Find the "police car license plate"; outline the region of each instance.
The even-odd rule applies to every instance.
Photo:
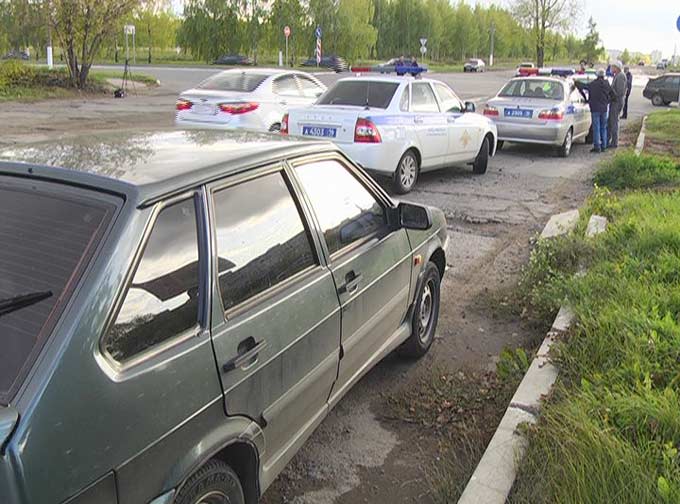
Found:
[[[335,138],[337,135],[337,128],[326,127],[308,126],[303,126],[302,130],[302,134],[305,136],[326,137],[331,138]]]
[[[512,109],[506,108],[504,111],[504,115],[507,117],[531,118],[533,113],[532,109]]]

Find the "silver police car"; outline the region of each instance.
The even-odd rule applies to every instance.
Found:
[[[567,157],[575,140],[588,137],[591,126],[591,118],[588,106],[583,96],[575,87],[572,79],[558,76],[539,76],[514,77],[504,86],[496,96],[487,103],[483,113],[495,122],[498,132],[498,149],[504,141],[552,145],[557,146],[560,157]]]

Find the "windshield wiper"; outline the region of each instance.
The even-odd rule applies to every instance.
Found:
[[[0,316],[5,315],[22,308],[30,306],[50,297],[53,295],[52,291],[37,291],[30,293],[20,295],[5,299],[0,300]]]

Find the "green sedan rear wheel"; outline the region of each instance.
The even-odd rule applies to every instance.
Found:
[[[181,488],[174,502],[178,504],[245,504],[245,499],[240,481],[235,472],[225,463],[219,460],[214,459],[209,461],[194,473]]]
[[[412,328],[411,334],[398,350],[400,354],[407,357],[418,358],[426,354],[434,340],[438,320],[440,301],[440,277],[439,270],[433,262],[428,262],[423,273],[423,279],[420,285],[413,305]]]

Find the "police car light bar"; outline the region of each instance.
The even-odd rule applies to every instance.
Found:
[[[410,75],[416,76],[428,71],[427,67],[423,66],[406,66],[408,65],[400,66],[391,65],[387,66],[375,65],[374,66],[362,67],[356,67],[354,66],[350,67],[350,71],[354,73],[382,73],[384,74],[395,73],[399,76]]]
[[[574,69],[568,68],[559,68],[544,67],[540,68],[521,68],[517,70],[517,75],[522,77],[539,75],[540,76],[557,76],[566,77],[574,75],[576,73]]]

